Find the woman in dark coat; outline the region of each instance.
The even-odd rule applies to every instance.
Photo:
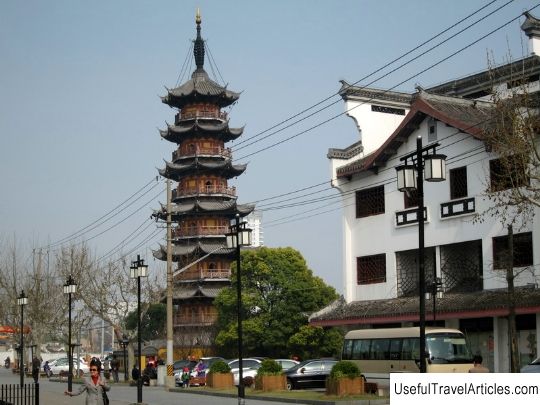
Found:
[[[83,383],[77,392],[69,391],[65,390],[65,395],[72,396],[76,396],[81,394],[86,391],[86,405],[104,405],[103,396],[103,392],[109,391],[110,387],[105,379],[100,377],[100,362],[92,360],[90,364],[90,377],[85,377]]]

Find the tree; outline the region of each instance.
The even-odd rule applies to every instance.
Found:
[[[337,297],[335,290],[313,274],[299,252],[291,248],[269,248],[264,247],[252,250],[245,250],[241,252],[243,339],[245,355],[255,355],[273,357],[285,357],[291,354],[288,344],[290,337],[297,333],[303,325],[307,325],[309,314],[324,307]],[[231,288],[222,290],[214,302],[218,311],[218,333],[216,339],[216,344],[221,355],[232,357],[236,355],[237,330],[237,314],[236,281],[237,274],[233,271]]]
[[[298,355],[301,359],[336,356],[340,353],[343,342],[343,334],[341,330],[337,329],[330,329],[326,331],[321,327],[317,326],[305,325],[300,327],[299,331],[290,337],[288,343],[288,347],[290,352]]]
[[[146,341],[163,338],[165,336],[166,320],[166,305],[159,303],[155,303],[153,304],[149,304],[147,311],[141,317],[141,340]],[[137,312],[136,310],[129,313],[126,319],[126,329],[133,331],[136,335],[137,327]]]

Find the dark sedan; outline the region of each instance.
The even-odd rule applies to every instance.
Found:
[[[287,380],[287,389],[306,388],[325,388],[326,380],[329,375],[332,368],[337,362],[336,360],[324,359],[314,359],[305,361],[298,364],[285,372]]]

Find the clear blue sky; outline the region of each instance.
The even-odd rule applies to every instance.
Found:
[[[38,247],[56,241],[92,223],[147,183],[169,157],[175,145],[161,140],[157,129],[174,120],[174,111],[159,101],[165,86],[174,88],[195,35],[194,11],[200,6],[203,21],[202,32],[222,76],[232,90],[243,92],[239,101],[230,112],[232,127],[246,125],[243,139],[249,138],[337,92],[340,78],[354,83],[489,2],[412,0],[362,1],[343,0],[205,1],[69,0],[29,1],[1,0],[0,5],[0,163],[2,195],[0,199],[0,238],[12,239],[14,235],[25,248]],[[263,148],[306,130],[344,111],[344,103],[334,96],[334,105],[292,127],[233,153],[239,162],[249,162],[247,172],[231,183],[237,187],[240,202],[258,201],[330,180],[327,148],[348,146],[359,138],[352,120],[343,115],[279,145],[259,152]],[[403,83],[406,79],[507,22],[538,2],[518,0],[414,63],[370,85],[375,87],[413,92],[416,83],[425,87],[485,69],[488,50],[498,63],[523,56],[526,39],[519,30],[522,18],[431,70]],[[304,206],[263,211],[264,236],[267,247],[290,246],[302,252],[313,272],[341,291],[342,242],[340,204],[333,200]],[[130,235],[165,199],[164,193],[117,227],[88,242],[99,257]],[[89,238],[124,218],[159,192],[157,187],[130,208],[85,236]],[[157,268],[149,252],[164,236],[164,232],[132,253],[143,255]],[[126,251],[145,239],[156,227],[152,225],[127,245]],[[301,200],[337,194],[319,187],[316,194]],[[506,2],[498,0],[479,15],[484,15]],[[277,200],[264,201],[274,208],[284,205]],[[279,226],[272,222],[287,217]],[[378,76],[361,81],[365,85]],[[207,57],[205,67],[212,74]]]

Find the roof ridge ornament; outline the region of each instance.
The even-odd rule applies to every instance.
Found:
[[[203,69],[205,52],[204,45],[204,41],[201,36],[201,21],[202,21],[199,8],[197,8],[196,19],[195,19],[197,27],[197,36],[194,42],[194,54],[196,66],[198,71]]]

